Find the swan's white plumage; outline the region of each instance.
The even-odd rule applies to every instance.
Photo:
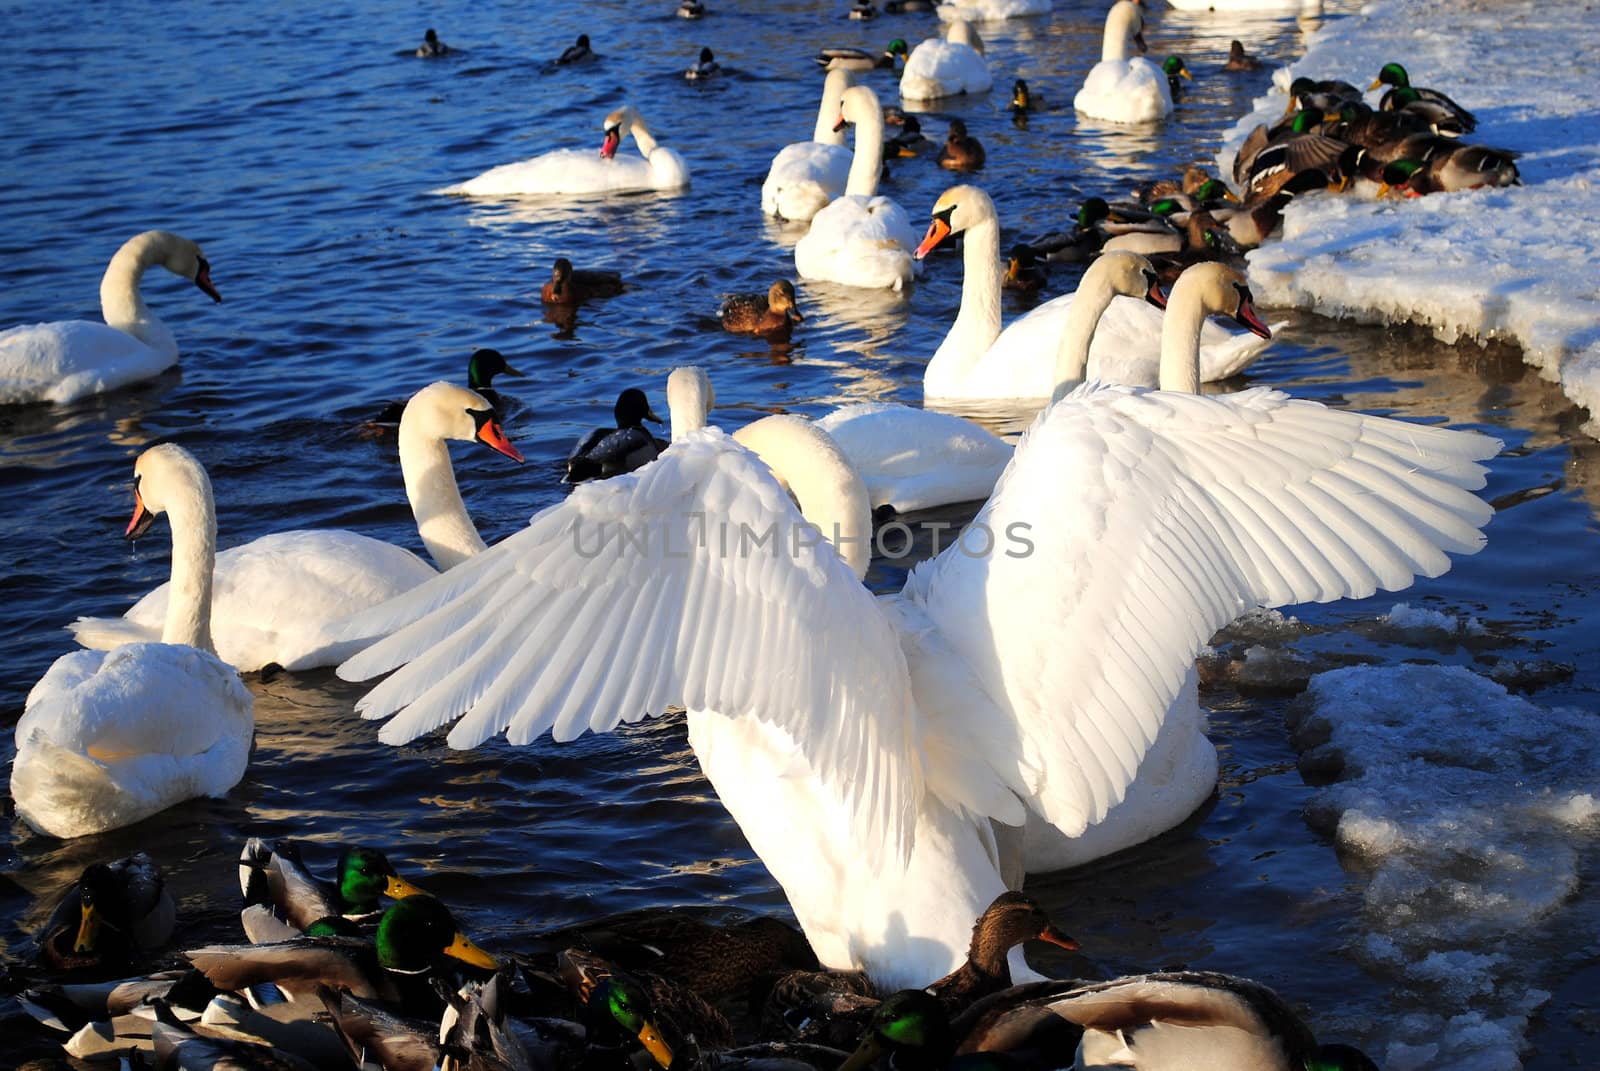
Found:
[[[971,44],[970,29],[965,21],[952,22],[946,39],[932,38],[919,43],[907,59],[899,87],[902,98],[909,101],[930,101],[963,94],[986,92],[992,85],[992,78],[986,60]]]
[[[952,503],[986,499],[1012,455],[1012,446],[969,420],[946,413],[888,403],[863,403],[842,407],[818,420],[863,477],[873,507],[891,506],[901,513]]]
[[[657,144],[640,118],[628,107],[607,117],[624,116],[620,136],[632,135],[641,155],[618,153],[607,160],[596,150],[558,149],[527,160],[497,166],[467,181],[439,189],[438,193],[477,196],[610,194],[626,192],[679,189],[689,184],[688,166],[675,150]]]
[[[853,75],[846,69],[827,71],[812,140],[788,144],[774,157],[762,188],[762,208],[766,214],[792,221],[807,221],[845,190],[853,156],[845,144],[843,132],[834,130],[843,92],[853,84]]]
[[[947,22],[960,21],[994,21],[1017,17],[1046,14],[1053,10],[1053,0],[953,0],[953,2],[939,4],[936,10],[939,18]]]
[[[1157,65],[1142,57],[1129,55],[1129,46],[1143,27],[1142,15],[1132,0],[1119,0],[1110,9],[1106,18],[1101,61],[1091,68],[1083,86],[1074,97],[1074,108],[1082,114],[1111,122],[1128,124],[1159,120],[1174,110],[1166,75]]]
[[[1004,885],[1005,861],[984,817],[1020,822],[1024,804],[1070,834],[1082,831],[1121,801],[1192,673],[1192,657],[1213,631],[1247,606],[1365,594],[1444,569],[1446,551],[1475,551],[1490,509],[1473,495],[1494,440],[1327,409],[1266,390],[1205,397],[1090,385],[1046,410],[1025,437],[978,521],[998,538],[987,556],[957,545],[914,570],[903,592],[864,602],[854,572],[826,547],[792,559],[742,556],[686,539],[698,515],[764,530],[799,522],[772,472],[714,431],[690,432],[652,464],[536,515],[528,529],[454,571],[356,619],[350,638],[390,635],[340,669],[357,679],[409,662],[359,704],[368,717],[398,712],[381,737],[397,744],[461,717],[449,741],[465,747],[503,729],[519,743],[550,727],[559,739],[680,704],[689,707],[690,737],[710,781],[780,884],[819,955],[832,966],[865,966],[882,984],[907,985],[953,968],[965,954],[972,919]],[[671,532],[687,558],[615,555],[619,535],[587,544],[575,529],[608,523]],[[883,851],[883,831],[914,827],[909,854]],[[1123,829],[1149,832],[1131,815]]]

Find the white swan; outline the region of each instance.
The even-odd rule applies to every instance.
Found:
[[[934,221],[918,251],[924,255],[950,234],[964,234],[962,302],[956,320],[924,372],[924,396],[933,399],[1048,399],[1055,395],[1065,376],[1073,374],[1126,385],[1156,386],[1163,331],[1162,316],[1157,306],[1122,294],[1111,281],[1128,270],[1119,262],[1086,272],[1078,291],[1048,301],[1001,331],[1001,282],[999,225],[991,199],[976,187],[960,186],[947,191],[933,206]],[[1254,334],[1235,335],[1207,322],[1201,329],[1201,376],[1207,382],[1235,375],[1254,361],[1269,342],[1254,325],[1247,325]]]
[[[842,129],[836,129],[843,94],[853,83],[853,75],[848,69],[838,68],[827,72],[812,140],[788,144],[774,157],[761,190],[762,212],[790,221],[809,221],[824,206],[844,191],[853,156],[846,146]]]
[[[18,814],[35,830],[60,838],[83,836],[131,824],[184,800],[199,796],[223,796],[244,776],[253,734],[253,700],[234,670],[213,654],[209,626],[215,515],[210,482],[203,468],[183,448],[168,443],[146,450],[135,463],[135,509],[127,530],[131,538],[148,528],[155,515],[166,511],[174,521],[171,587],[175,592],[158,637],[111,651],[75,651],[58,658],[30,692],[15,732],[17,751],[11,771],[11,792]]]
[[[1101,61],[1090,70],[1083,87],[1074,97],[1074,108],[1084,115],[1116,123],[1130,124],[1158,120],[1171,113],[1173,104],[1166,76],[1159,66],[1140,56],[1129,56],[1129,44],[1135,45],[1141,53],[1145,48],[1142,36],[1143,16],[1138,6],[1130,0],[1118,0],[1108,12],[1105,23]]]
[[[1081,833],[1122,799],[1207,638],[1245,607],[1365,595],[1448,569],[1447,553],[1479,550],[1491,509],[1471,493],[1499,444],[1485,437],[1334,410],[1262,388],[1220,398],[1089,384],[1050,408],[1029,431],[966,541],[914,569],[902,592],[874,600],[857,582],[869,562],[866,490],[822,430],[792,417],[764,418],[731,438],[715,430],[690,431],[644,469],[578,491],[472,562],[350,622],[348,638],[388,636],[339,669],[350,680],[404,666],[357,704],[365,718],[389,717],[379,739],[398,744],[453,722],[448,743],[471,748],[503,730],[518,745],[550,729],[559,741],[681,704],[688,708],[689,740],[710,782],[779,884],[823,963],[865,969],[887,988],[927,982],[963,960],[973,920],[1003,887],[1001,846],[985,817],[1017,825],[1031,809],[1069,836]],[[1169,307],[1194,337],[1206,310],[1234,313],[1249,297],[1240,277],[1211,265],[1178,282]],[[1169,346],[1176,382],[1196,380],[1197,338]],[[805,523],[784,488],[805,505]]]
[[[936,10],[940,19],[949,22],[960,20],[972,22],[981,21],[994,21],[1050,13],[1053,9],[1053,0],[953,0],[939,5]]]
[[[992,78],[985,59],[974,46],[975,38],[967,21],[956,20],[949,26],[944,39],[931,38],[919,44],[908,59],[900,81],[900,92],[903,99],[909,101],[930,101],[963,94],[986,92],[992,85]]]
[[[214,536],[181,544],[195,555],[215,556],[215,584],[210,605],[211,629],[217,655],[243,673],[274,664],[295,671],[336,664],[351,650],[331,643],[326,628],[351,614],[376,605],[436,575],[435,570],[411,552],[386,541],[344,530],[324,529],[273,533],[215,555]],[[446,440],[479,441],[519,462],[523,458],[505,438],[491,406],[477,393],[441,381],[421,390],[408,402],[399,426],[399,453],[406,490],[422,540],[439,569],[450,569],[485,548],[458,492]],[[101,651],[156,639],[168,615],[175,584],[167,583],[148,593],[120,618],[80,618],[69,627],[81,645]],[[175,555],[188,518],[174,515]]]
[[[888,197],[875,195],[882,164],[883,123],[881,106],[874,91],[868,86],[853,86],[842,95],[839,122],[855,125],[855,145],[845,193],[815,214],[809,231],[795,246],[795,267],[802,278],[835,282],[858,287],[900,289],[915,276],[911,252],[918,238],[904,209]]]
[[[669,147],[658,145],[641,117],[630,105],[608,114],[603,122],[604,138],[599,154],[577,149],[555,150],[527,160],[498,166],[468,180],[435,192],[475,196],[604,194],[685,188],[689,183],[689,171],[681,156]],[[632,135],[641,155],[637,157],[615,155],[623,138]]]
[[[217,303],[222,298],[210,280],[209,264],[196,243],[166,231],[146,231],[128,240],[114,254],[101,281],[100,298],[104,323],[75,320],[22,325],[0,332],[0,405],[39,402],[64,403],[154,377],[178,361],[179,350],[172,332],[146,307],[139,289],[146,268],[157,265],[193,282]]]

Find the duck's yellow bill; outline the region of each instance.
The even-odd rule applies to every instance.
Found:
[[[666,1043],[653,1023],[647,1020],[638,1032],[638,1039],[645,1049],[664,1071],[670,1068],[674,1057],[671,1047]]]
[[[497,959],[479,947],[463,934],[457,931],[450,946],[445,949],[445,954],[470,964],[490,970],[498,970],[500,965]]]
[[[860,1071],[873,1065],[882,1055],[885,1047],[883,1042],[876,1032],[868,1034],[844,1063],[840,1065],[839,1071]]]
[[[390,875],[387,880],[385,895],[396,900],[417,895],[427,895],[426,891],[420,888],[403,878],[396,875]]]
[[[99,919],[92,905],[85,904],[81,906],[80,924],[76,936],[73,949],[75,954],[89,953],[93,950],[95,937],[99,927]]]
[[[1380,77],[1374,79],[1372,83],[1367,87],[1367,91],[1375,90],[1379,88],[1383,85],[1382,78]]]

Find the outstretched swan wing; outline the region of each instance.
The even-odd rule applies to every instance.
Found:
[[[1369,595],[1447,570],[1447,552],[1472,553],[1481,548],[1492,508],[1468,490],[1484,486],[1482,459],[1495,455],[1501,443],[1488,437],[1331,409],[1262,388],[1220,398],[1089,385],[1060,401],[1034,424],[964,542],[914,570],[904,593],[922,606],[1012,724],[969,726],[966,736],[1016,792],[1063,832],[1074,835],[1120,801],[1202,643],[1246,608]]]
[[[695,432],[637,472],[578,487],[564,502],[534,515],[527,528],[449,572],[349,621],[341,633],[348,638],[386,637],[339,667],[345,679],[365,679],[404,665],[357,703],[364,718],[392,716],[379,738],[399,744],[452,722],[449,745],[467,749],[504,730],[513,744],[526,744],[548,729],[558,741],[640,719],[674,705],[763,718],[787,730],[822,777],[835,784],[871,839],[891,851],[908,852],[913,811],[921,799],[921,765],[906,666],[893,628],[835,550],[808,527],[766,464],[718,430]]]

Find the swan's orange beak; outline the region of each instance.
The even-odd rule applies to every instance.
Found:
[[[125,530],[125,539],[136,539],[145,534],[154,522],[154,515],[144,505],[137,486],[134,487],[135,505],[133,514]]]
[[[603,142],[599,154],[605,159],[613,158],[620,144],[620,130],[617,126],[605,129]]]
[[[1261,319],[1254,308],[1251,296],[1248,291],[1241,288],[1240,302],[1234,318],[1241,325],[1260,337],[1265,338],[1272,338],[1270,329]]]
[[[524,462],[524,457],[516,447],[507,438],[499,421],[494,419],[483,420],[478,430],[477,436],[478,440],[503,455],[519,463]]]
[[[209,262],[203,258],[199,258],[197,272],[194,280],[197,287],[218,303],[222,302],[222,297],[211,281],[209,269]]]
[[[1166,310],[1168,301],[1167,296],[1160,286],[1159,278],[1150,278],[1149,286],[1145,296],[1146,301],[1159,309]]]
[[[848,122],[841,109],[839,117],[832,129],[834,132],[838,132],[844,129]]]
[[[1052,925],[1048,925],[1037,935],[1037,939],[1071,951],[1076,951],[1080,949],[1079,943],[1074,939],[1060,931]]]
[[[946,238],[951,232],[949,221],[936,216],[931,222],[924,238],[913,253],[915,259],[920,260],[924,258]]]

